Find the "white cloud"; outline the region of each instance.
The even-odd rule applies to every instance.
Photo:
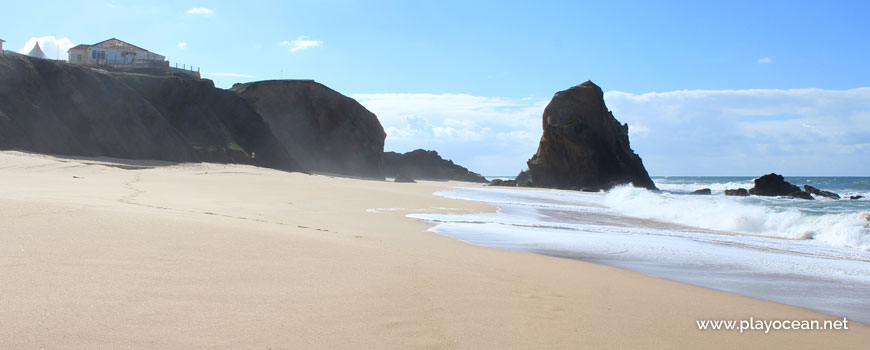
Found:
[[[769,57],[762,57],[764,58],[759,58],[757,62],[759,64],[767,64],[772,63],[773,60]]]
[[[192,8],[186,12],[188,13],[186,14],[198,15],[209,16],[213,14],[213,12],[211,9],[203,7],[198,7],[196,8]]]
[[[74,46],[70,39],[65,37],[59,39],[54,36],[47,36],[43,37],[35,37],[30,39],[18,52],[22,54],[28,54],[33,48],[38,41],[40,47],[47,57],[53,59],[68,60],[68,50]]]
[[[541,114],[547,101],[538,99],[518,99],[485,97],[462,94],[356,94],[351,96],[377,115],[387,134],[385,149],[389,151],[405,152],[420,148],[437,150],[442,156],[472,170],[490,175],[509,175],[517,173],[536,150],[541,133]],[[491,162],[495,158],[508,161]]]
[[[794,175],[867,175],[870,171],[868,148],[860,145],[870,144],[870,87],[847,90],[800,89],[688,90],[657,93],[634,94],[613,91],[605,94],[606,103],[620,121],[629,123],[632,148],[644,158],[644,164],[652,174],[669,175],[757,175],[772,171]]]
[[[614,91],[605,93],[606,103],[620,122],[628,123],[631,146],[643,159],[645,165],[652,175],[758,175],[772,171],[793,175],[870,175],[870,108],[870,87],[848,90],[799,89],[785,90],[752,89],[742,90],[688,90],[637,94]],[[548,100],[487,97],[459,94],[354,94],[354,98],[377,115],[387,134],[385,149],[404,152],[419,148],[432,149],[464,166],[487,175],[512,175],[525,167],[525,163],[536,151],[541,134],[541,116]]]
[[[183,49],[185,49],[186,48],[188,44],[185,42],[178,42],[177,44],[178,48]]]
[[[323,41],[318,40],[314,40],[307,36],[301,35],[294,40],[290,41],[283,41],[278,44],[285,46],[289,46],[291,52],[295,52],[309,48],[318,47],[323,45]]]
[[[216,72],[203,72],[202,75],[204,76],[225,77],[247,78],[252,78],[255,76],[244,74],[238,73]]]

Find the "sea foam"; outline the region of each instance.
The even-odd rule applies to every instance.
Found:
[[[778,208],[759,204],[763,200],[800,201],[795,199],[765,199],[717,196],[696,196],[675,194],[666,192],[657,193],[628,186],[620,186],[613,189],[606,194],[603,201],[605,205],[629,216],[661,220],[708,229],[792,239],[813,239],[835,246],[870,251],[870,211],[834,214],[813,215],[807,214],[796,208]]]

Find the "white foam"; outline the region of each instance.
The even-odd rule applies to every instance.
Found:
[[[868,213],[852,213],[809,216],[795,210],[772,211],[753,199],[742,198],[680,195],[619,187],[607,193],[588,193],[573,191],[470,188],[437,193],[446,197],[479,201],[497,205],[497,213],[455,214],[413,214],[409,216],[436,223],[433,230],[471,243],[573,258],[625,268],[661,277],[759,298],[777,301],[870,322],[870,252],[867,245]],[[752,233],[752,235],[717,232],[667,224],[663,221],[722,231]],[[631,217],[657,219],[651,221]]]
[[[831,214],[814,216],[805,214],[797,209],[778,209],[750,203],[750,199],[720,196],[689,196],[666,193],[656,193],[628,186],[620,186],[610,191],[605,197],[604,202],[607,206],[627,215],[638,217],[663,220],[703,228],[794,239],[814,239],[834,246],[852,248],[870,251],[870,212]],[[779,199],[751,199],[770,201]]]

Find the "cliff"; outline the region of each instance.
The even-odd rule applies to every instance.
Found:
[[[477,182],[488,183],[489,181],[479,174],[470,171],[466,168],[456,164],[452,161],[443,159],[436,151],[430,151],[420,149],[402,154],[394,152],[384,152],[383,159],[384,175],[392,177],[397,177],[403,175],[415,179],[437,180],[442,181],[452,180],[456,181]]]
[[[16,149],[43,153],[179,161],[200,161],[244,163],[291,171],[303,170],[283,147],[262,118],[242,99],[227,91],[216,89],[210,81],[175,77],[160,77],[132,74],[102,72],[65,63],[2,52],[0,56],[0,149]],[[249,157],[250,152],[257,152],[255,160]]]
[[[290,80],[266,81],[235,85],[232,89],[251,104],[256,111],[269,124],[284,147],[304,168],[313,171],[384,179],[382,164],[383,147],[386,134],[376,116],[356,101],[314,81]]]
[[[582,84],[557,93],[545,109],[543,116],[543,132],[537,152],[528,162],[529,172],[534,186],[569,189],[584,189],[593,190],[608,189],[617,185],[630,183],[637,187],[656,189],[643,165],[640,157],[630,149],[628,135],[628,125],[619,123],[605,105],[602,90],[590,80]]]

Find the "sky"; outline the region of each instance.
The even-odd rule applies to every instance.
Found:
[[[605,102],[619,121],[629,123],[630,143],[651,175],[759,175],[772,172],[795,176],[870,176],[870,1],[377,1],[178,1],[10,2],[0,11],[0,39],[6,40],[5,49],[27,53],[37,41],[49,57],[66,58],[65,50],[76,44],[91,44],[114,37],[166,56],[172,64],[199,67],[203,75],[225,89],[238,82],[274,79],[313,79],[357,100],[377,115],[387,134],[385,150],[405,152],[418,148],[436,149],[441,155],[484,175],[514,175],[536,151],[541,132],[541,114],[554,93],[591,79],[605,91]]]

